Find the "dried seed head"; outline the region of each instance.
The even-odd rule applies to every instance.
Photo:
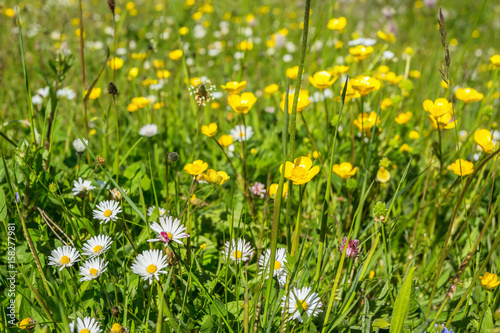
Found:
[[[175,255],[170,249],[168,246],[165,250],[165,251],[167,258],[167,263],[170,265],[176,265],[178,261]]]
[[[120,311],[119,313],[119,308],[115,306],[113,306],[111,310],[114,317],[117,318],[118,318]]]
[[[108,4],[109,8],[113,15],[115,14],[115,0],[108,0]]]
[[[96,157],[97,161],[95,164],[96,168],[100,167],[98,166],[100,165],[104,167],[105,163],[105,159],[103,157],[99,156]]]
[[[178,160],[179,156],[176,152],[172,152],[168,154],[168,158],[169,162],[176,162]]]
[[[119,94],[118,90],[116,86],[113,82],[110,82],[108,85],[108,93],[111,95],[116,96],[114,95],[119,95]]]

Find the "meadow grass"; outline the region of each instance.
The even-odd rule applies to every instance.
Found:
[[[34,0],[0,4],[0,97],[1,111],[0,216],[3,231],[1,282],[3,287],[1,331],[9,332],[339,332],[500,332],[499,231],[498,128],[500,91],[499,4],[494,1],[295,1],[162,1]]]

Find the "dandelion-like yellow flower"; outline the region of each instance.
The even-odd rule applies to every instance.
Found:
[[[380,81],[374,78],[367,76],[357,76],[351,80],[352,88],[358,92],[361,96],[365,96],[367,95],[371,92],[378,90],[380,87]]]
[[[365,59],[370,55],[372,54],[374,50],[372,46],[368,46],[358,45],[349,49],[349,53],[353,56],[356,61],[360,61]]]
[[[500,55],[493,55],[490,59],[491,64],[497,68],[500,68]]]
[[[320,71],[315,73],[312,77],[310,75],[308,79],[310,83],[315,87],[323,90],[329,87],[336,81],[337,77],[333,76],[327,71]]]
[[[351,163],[347,162],[342,162],[342,163],[334,165],[332,171],[339,176],[344,179],[350,178],[355,175],[358,169],[358,167],[353,167]]]
[[[219,138],[218,142],[222,147],[226,148],[230,146],[234,142],[234,138],[230,135],[223,135]]]
[[[229,81],[231,82],[227,82],[226,85],[221,85],[221,86],[224,90],[230,94],[238,94],[245,89],[247,82],[245,81],[238,82],[236,81]]]
[[[216,123],[210,123],[212,124],[202,126],[201,129],[202,134],[203,134],[209,137],[210,138],[214,137],[216,135],[218,127]]]
[[[473,163],[466,160],[460,159],[458,159],[448,167],[457,175],[460,176],[465,176],[470,174],[474,171],[474,167]]]
[[[467,104],[479,101],[483,99],[484,95],[481,93],[472,88],[460,88],[456,90],[455,94],[456,98],[462,101]]]
[[[196,176],[202,173],[208,168],[208,164],[204,162],[201,160],[197,160],[192,163],[189,163],[185,165],[184,169],[187,173],[191,175]]]
[[[452,103],[448,102],[448,100],[444,98],[438,98],[433,102],[430,100],[425,100],[423,103],[423,109],[430,113],[431,117],[438,118],[452,111]]]
[[[378,171],[376,177],[376,181],[377,181],[381,183],[385,183],[389,181],[391,177],[390,173],[385,167],[381,166]]]
[[[328,21],[327,28],[331,30],[338,31],[344,31],[342,30],[346,27],[347,21],[345,17],[340,17],[338,18],[333,18]]]
[[[228,98],[228,103],[231,107],[236,113],[247,114],[257,100],[257,99],[254,94],[249,92],[246,92],[240,95],[230,95]]]
[[[269,186],[268,191],[269,194],[272,199],[275,199],[276,194],[278,190],[279,184],[275,183],[274,183]],[[289,183],[285,182],[283,184],[283,190],[282,197],[285,197],[286,193],[287,195],[288,188],[288,184]]]
[[[399,124],[404,124],[408,122],[409,122],[412,117],[412,112],[408,111],[407,112],[403,112],[398,114],[395,119],[395,121]]]
[[[169,53],[169,57],[170,59],[175,61],[180,59],[183,55],[183,51],[181,50],[175,50],[170,52]]]
[[[312,167],[312,161],[310,158],[303,156],[296,158],[293,163],[287,161],[285,165],[284,177],[292,181],[294,185],[301,185],[306,183],[310,181],[320,170],[319,166]],[[283,172],[283,163],[280,167],[280,173]]]
[[[122,332],[122,328],[120,324],[118,323],[114,323],[111,329],[110,333],[120,333]]]
[[[111,69],[116,70],[121,69],[124,63],[123,59],[116,57],[114,58],[113,58],[108,61],[108,65],[109,65]]]
[[[301,112],[312,102],[309,98],[309,92],[306,90],[300,90],[297,105],[297,112]],[[291,114],[292,112],[293,103],[295,92],[291,93],[289,93],[288,104],[288,113]],[[286,94],[287,93],[283,94],[282,99],[280,105],[281,110],[284,111],[285,109],[285,104]]]
[[[384,32],[380,30],[377,32],[377,36],[382,39],[388,42],[394,43],[396,41],[396,37],[391,33],[384,33]]]
[[[498,281],[498,278],[496,274],[492,274],[488,272],[485,272],[484,276],[479,277],[481,281],[481,285],[487,290],[491,290],[500,285],[500,281]]]
[[[380,120],[377,116],[377,112],[370,112],[372,113],[367,113],[359,114],[357,118],[353,122],[358,128],[361,132],[368,136],[371,136],[371,130],[374,125],[379,125],[381,121]]]
[[[478,146],[479,145],[482,148],[483,152],[488,154],[493,152],[498,148],[498,144],[496,143],[492,140],[492,135],[490,131],[485,129],[480,129],[474,132],[474,140]]]

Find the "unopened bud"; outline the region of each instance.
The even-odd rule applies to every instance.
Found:
[[[178,160],[179,156],[176,152],[172,152],[168,154],[168,160],[171,162],[176,162]]]

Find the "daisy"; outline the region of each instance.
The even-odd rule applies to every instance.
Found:
[[[285,283],[286,281],[286,277],[287,271],[285,266],[286,260],[286,251],[283,247],[276,250],[275,259],[274,266],[273,264],[274,269],[273,276],[280,278],[284,275],[285,277]],[[269,260],[272,250],[268,249],[264,252],[263,252],[259,259],[259,264],[260,270],[259,274],[265,274],[267,280],[268,276],[269,266]]]
[[[294,287],[293,289],[288,297],[288,312],[293,315],[288,319],[291,320],[298,319],[301,323],[303,320],[300,313],[301,311],[300,306],[309,317],[316,317],[321,311],[322,304],[319,297],[317,293],[311,292],[311,287],[304,287],[300,289]],[[282,301],[281,307],[285,307],[287,299],[287,295],[284,295]]]
[[[89,259],[96,257],[108,251],[110,247],[113,242],[110,236],[104,235],[99,235],[89,239],[83,246],[82,251],[83,249],[83,254],[89,256]]]
[[[153,213],[156,208],[156,206],[152,206],[148,208],[147,212],[147,216],[152,216]],[[159,216],[165,216],[166,214],[167,213],[165,208],[160,207],[158,208],[159,214]]]
[[[107,270],[107,266],[108,262],[103,259],[95,258],[85,261],[81,267],[80,265],[80,276],[81,274],[80,282],[93,280],[99,277],[103,272]]]
[[[49,261],[49,265],[59,266],[62,267],[58,270],[60,271],[66,267],[72,266],[75,262],[79,261],[79,257],[80,255],[78,251],[74,247],[68,246],[62,246],[52,251],[50,256],[48,257]]]
[[[158,130],[158,129],[157,125],[153,124],[145,124],[139,131],[139,135],[147,137],[151,137],[157,134]]]
[[[236,263],[240,263],[242,261],[248,261],[250,256],[252,255],[253,251],[249,243],[248,243],[243,239],[238,239],[237,242],[232,238],[231,243],[228,240],[225,244],[225,247],[222,253],[226,259],[228,256],[232,261],[236,261]]]
[[[71,333],[76,332],[83,333],[81,332],[90,333],[99,333],[103,331],[99,328],[99,324],[94,318],[88,317],[84,317],[83,320],[81,318],[77,318],[75,321],[69,324],[69,329]]]
[[[246,126],[246,128],[242,125],[237,125],[235,128],[230,130],[230,134],[234,139],[235,141],[239,141],[239,142],[248,140],[252,137],[254,133],[252,127],[250,126]]]
[[[167,266],[167,257],[163,256],[161,250],[147,250],[137,256],[131,268],[135,274],[140,275],[144,281],[149,279],[149,283],[152,284],[154,278],[159,281],[159,273],[166,274],[168,273],[164,270],[161,270]]]
[[[118,218],[117,215],[118,213],[123,212],[118,202],[111,200],[106,201],[101,201],[96,207],[93,211],[93,215],[94,219],[101,220],[101,224],[106,223],[110,221],[114,221]]]
[[[156,238],[148,240],[148,242],[154,242],[159,241],[164,242],[166,247],[172,241],[182,245],[181,239],[189,237],[188,233],[185,233],[186,227],[180,223],[180,219],[175,219],[171,216],[168,217],[160,217],[159,219],[160,223],[154,222],[150,226],[152,230],[156,233]]]
[[[72,194],[76,196],[81,193],[84,194],[84,193],[93,189],[96,187],[92,186],[92,182],[88,180],[83,181],[81,177],[79,177],[79,179],[74,181],[74,187],[72,190]]]

